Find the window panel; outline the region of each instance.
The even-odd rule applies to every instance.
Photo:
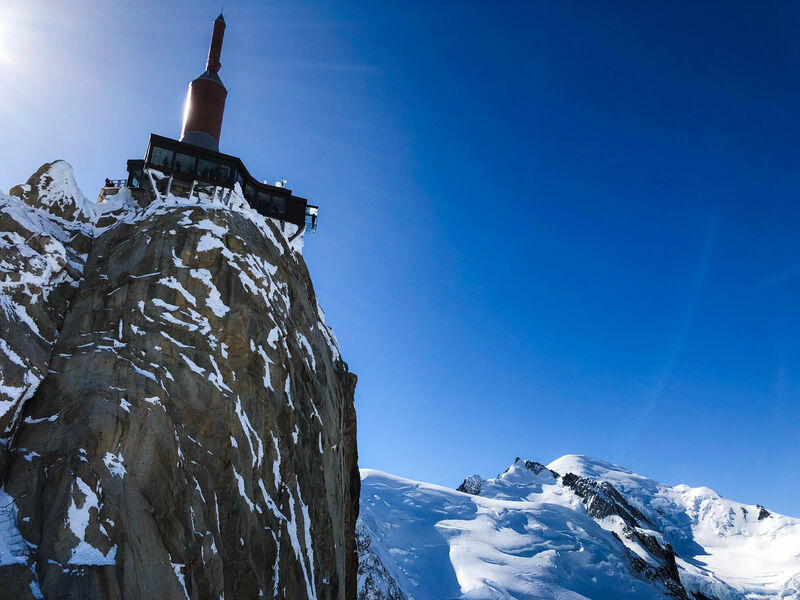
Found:
[[[270,195],[260,190],[257,195],[257,201],[255,207],[257,210],[271,212],[271,199]]]
[[[163,168],[170,168],[172,163],[173,151],[158,147],[152,147],[150,163]]]
[[[200,177],[205,179],[214,180],[216,177],[216,173],[218,165],[214,162],[208,161],[203,159],[199,159],[198,162],[197,172]]]
[[[223,183],[229,181],[230,172],[230,168],[225,165],[219,165],[217,172],[217,178],[216,176],[217,181]]]
[[[193,174],[195,173],[195,157],[179,153],[177,153],[175,157],[174,169],[180,173]]]

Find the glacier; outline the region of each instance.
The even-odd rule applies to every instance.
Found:
[[[471,474],[457,490],[398,477],[372,469],[362,469],[361,514],[357,530],[359,537],[359,600],[440,600],[444,599],[489,600],[551,599],[556,600],[621,599],[764,600],[768,598],[800,599],[800,520],[772,513],[763,507],[730,501],[706,487],[669,486],[607,462],[586,456],[566,455],[547,465],[518,458],[505,472],[491,479]]]

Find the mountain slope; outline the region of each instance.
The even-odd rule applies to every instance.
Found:
[[[669,487],[603,461],[581,456],[565,456],[547,466],[519,459],[497,478],[468,477],[458,490],[417,482],[366,469],[362,470],[360,536],[369,539],[369,549],[408,600],[463,599],[697,599],[733,600],[800,597],[797,584],[800,579],[800,520],[772,514],[758,506],[743,505],[724,499],[706,488]],[[378,600],[387,596],[360,589],[361,600]],[[362,552],[362,563],[375,560]]]
[[[237,193],[226,202],[202,191],[191,199],[167,197],[140,208],[124,190],[101,206],[87,202],[74,184],[70,167],[61,161],[44,166],[27,184],[0,198],[2,256],[9,265],[3,297],[5,328],[0,336],[15,353],[0,357],[4,435],[0,519],[0,598],[336,598],[355,597],[357,568],[354,534],[359,486],[353,396],[355,382],[318,305],[297,241],[288,242],[295,229],[257,215]]]

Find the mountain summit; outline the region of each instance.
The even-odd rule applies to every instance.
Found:
[[[404,479],[373,470],[362,469],[361,516],[359,520],[359,600],[429,600],[452,599],[476,600],[547,599],[570,600],[751,600],[800,598],[800,520],[775,514],[758,505],[747,505],[727,500],[706,487],[668,486],[604,461],[585,456],[567,455],[546,465],[518,458],[506,471],[494,478],[467,477],[458,490]]]
[[[353,396],[356,379],[349,371],[317,300],[303,259],[297,226],[266,218],[251,209],[238,188],[224,198],[199,191],[184,198],[167,195],[140,207],[127,187],[92,204],[77,190],[70,165],[60,160],[43,166],[28,182],[0,196],[0,330],[0,598],[137,598],[353,598],[356,587],[355,527],[359,488]]]

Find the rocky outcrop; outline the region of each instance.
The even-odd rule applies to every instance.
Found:
[[[649,520],[637,509],[630,504],[619,492],[614,486],[607,482],[599,482],[567,472],[561,479],[562,484],[569,488],[582,500],[586,507],[587,515],[596,518],[602,518],[614,515],[619,516],[629,527],[640,527],[640,524],[649,524]]]
[[[6,430],[0,521],[3,537],[19,536],[23,543],[0,545],[0,597],[95,598],[356,598],[357,556],[354,532],[358,511],[359,481],[353,396],[356,379],[342,359],[333,333],[326,324],[298,245],[288,243],[292,229],[252,212],[240,197],[225,205],[211,197],[167,198],[142,210],[124,196],[97,207],[75,193],[64,162],[41,170],[16,197],[2,199],[12,212],[32,212],[67,234],[50,235],[63,246],[63,266],[39,277],[39,300],[28,302],[30,320],[45,332],[37,338],[20,312],[6,310],[6,343],[13,344],[21,365],[6,351],[1,361],[5,387],[15,387],[16,377],[28,377],[31,384],[14,398],[3,416]],[[6,253],[34,262],[29,235],[12,236],[22,219],[2,219],[2,237],[16,243]],[[58,245],[40,245],[39,257],[60,266]],[[72,255],[67,249],[72,242],[82,244]],[[47,229],[32,223],[33,235]]]
[[[666,595],[677,600],[689,600],[679,575],[674,552],[670,543],[663,546],[656,537],[648,532],[653,526],[649,519],[630,503],[611,483],[604,481],[599,482],[570,473],[561,476],[561,483],[572,491],[584,504],[587,515],[595,519],[617,518],[621,521],[612,533],[620,542],[626,554],[632,572],[638,576],[646,578],[650,582],[663,587]],[[635,551],[632,547],[646,549],[647,559]]]
[[[358,600],[407,600],[405,596],[372,547],[372,540],[364,523],[359,519],[356,527],[357,547],[359,560],[358,575]]]
[[[554,477],[559,477],[558,473],[555,472],[549,469],[543,464],[536,461],[524,460],[516,456],[515,463],[523,462],[525,468],[537,475],[541,474],[542,472],[547,471]]]
[[[465,478],[463,482],[459,486],[456,491],[467,493],[473,495],[479,495],[481,491],[482,480],[479,475],[474,474]]]
[[[46,375],[54,341],[69,304],[77,288],[91,242],[92,227],[88,224],[89,218],[79,209],[87,202],[73,184],[71,167],[62,161],[45,165],[24,184],[11,189],[12,196],[0,195],[0,309],[0,428],[0,473],[4,472],[11,440],[19,424],[24,403],[31,398]],[[64,214],[81,218],[77,219],[63,219]]]

